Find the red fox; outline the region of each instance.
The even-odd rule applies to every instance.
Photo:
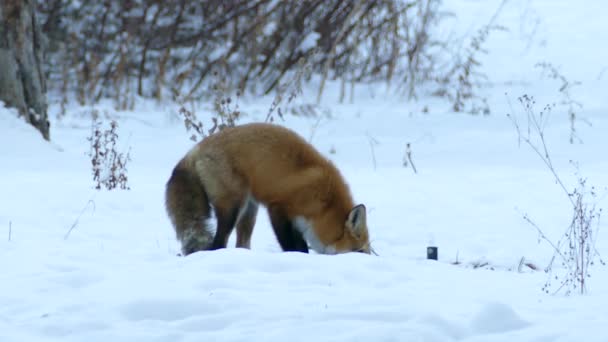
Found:
[[[259,203],[266,207],[276,237],[283,251],[298,251],[308,253],[309,247],[319,253],[332,254],[356,251],[369,254],[372,250],[370,245],[366,220],[366,207],[362,204],[354,206],[349,189],[337,168],[295,132],[278,125],[262,123],[253,123],[228,128],[205,138],[191,149],[176,165],[166,185],[165,203],[167,211],[182,247],[183,256],[199,251],[225,248],[235,224],[237,229],[236,247],[250,248],[250,241],[257,214]],[[213,209],[218,226],[214,236],[207,222]]]

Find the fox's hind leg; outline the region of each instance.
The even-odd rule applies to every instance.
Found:
[[[268,207],[268,211],[272,226],[278,241],[284,252],[285,251],[296,251],[308,253],[308,245],[301,233],[294,228],[290,219],[289,218],[280,207],[272,205]]]
[[[258,209],[258,204],[253,198],[249,197],[245,202],[244,206],[241,209],[238,216],[236,225],[237,235],[236,247],[240,247],[250,249],[251,237],[256,220]]]
[[[204,175],[202,178],[216,217],[217,226],[214,238],[210,249],[214,250],[227,247],[228,240],[238,219],[241,208],[245,205],[248,198],[246,191],[246,185],[241,177],[233,172],[228,161],[220,155],[215,155],[202,158],[196,165],[197,174]]]
[[[239,210],[239,206],[235,206],[223,207],[215,205],[214,209],[217,221],[217,226],[216,233],[214,238],[210,249],[214,250],[222,248],[226,248],[230,234],[231,234],[238,217]]]

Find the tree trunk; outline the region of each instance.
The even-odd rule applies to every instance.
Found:
[[[49,141],[49,125],[47,113],[46,92],[46,87],[44,75],[42,71],[42,37],[39,25],[36,21],[34,0],[0,0],[0,98],[7,106],[16,108],[20,115],[24,116],[28,122],[40,131],[45,139]]]

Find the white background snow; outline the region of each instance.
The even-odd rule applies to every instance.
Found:
[[[517,97],[526,93],[537,98],[537,109],[560,100],[557,82],[544,79],[534,64],[543,60],[555,64],[570,79],[583,82],[572,93],[585,106],[578,113],[593,125],[578,122],[578,131],[583,143],[568,144],[569,124],[564,107],[557,106],[547,126],[547,139],[558,172],[571,187],[575,180],[569,160],[578,160],[581,173],[605,195],[608,184],[608,71],[606,4],[603,0],[508,1],[496,22],[510,30],[490,34],[483,69],[494,84],[482,90],[489,98],[492,114],[486,117],[452,113],[442,101],[425,98],[412,103],[385,93],[385,86],[359,86],[354,104],[338,104],[335,84],[330,87],[322,104],[332,115],[322,119],[287,116],[283,124],[296,130],[336,163],[348,181],[356,201],[366,203],[372,244],[380,256],[353,254],[332,256],[280,252],[264,212],[260,211],[250,250],[235,249],[233,236],[229,249],[177,257],[179,247],[165,212],[163,201],[164,186],[175,163],[192,145],[173,104],[138,101],[135,111],[115,112],[109,102],[96,107],[118,119],[122,148],[132,147],[129,168],[130,191],[97,191],[92,188],[87,137],[90,133],[90,108],[70,105],[67,117],[57,120],[58,105],[51,105],[52,143],[47,143],[10,110],[0,107],[0,341],[115,341],[508,341],[608,341],[608,267],[594,266],[586,295],[551,295],[540,291],[548,275],[517,266],[522,257],[542,268],[548,264],[553,251],[521,217],[527,212],[552,239],[559,239],[572,215],[567,200],[542,163],[525,145],[519,146],[516,132],[505,114],[522,115]],[[446,5],[457,13],[444,29],[469,34],[488,21],[500,1],[446,0]],[[272,99],[242,99],[239,106],[247,115],[243,121],[263,120]],[[601,222],[597,250],[608,258],[608,225]],[[401,165],[406,143],[410,141],[418,174]],[[439,261],[425,260],[426,246],[439,246]],[[298,100],[311,103],[316,95],[313,83]],[[196,112],[207,121],[208,104]],[[475,263],[488,263],[489,267],[473,268]],[[598,205],[608,209],[605,196]],[[372,153],[370,136],[377,140]]]

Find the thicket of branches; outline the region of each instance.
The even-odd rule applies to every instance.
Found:
[[[319,97],[326,79],[339,79],[345,82],[384,81],[395,84],[410,96],[415,96],[418,86],[429,80],[445,79],[446,75],[436,75],[437,56],[443,43],[433,39],[433,29],[444,15],[440,9],[441,0],[318,0],[296,1],[257,0],[205,1],[181,0],[106,0],[97,2],[68,0],[36,0],[47,40],[47,70],[50,88],[63,94],[74,95],[82,103],[114,96],[122,106],[128,106],[130,96],[136,94],[145,97],[195,99],[209,94],[214,73],[218,73],[235,89],[242,92],[267,93],[276,88],[284,77],[292,71],[302,57],[308,59],[313,73],[320,75],[322,82]]]

